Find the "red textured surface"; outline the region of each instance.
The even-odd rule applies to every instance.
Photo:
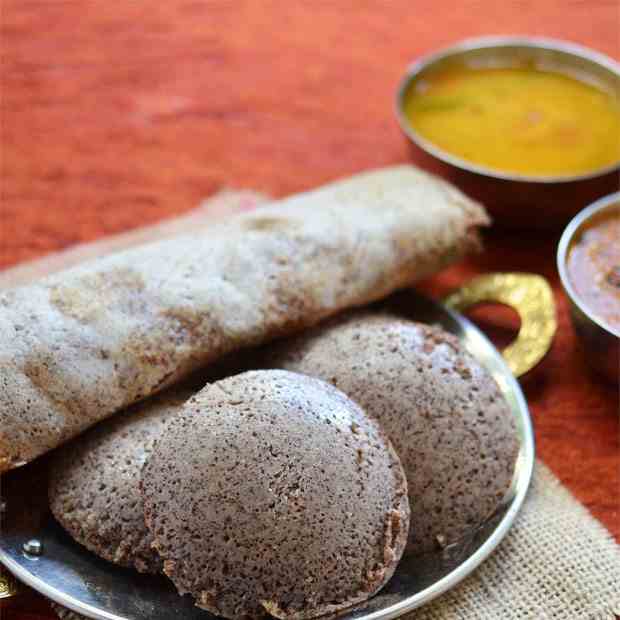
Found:
[[[224,186],[251,187],[281,196],[363,169],[413,159],[391,113],[394,90],[404,68],[414,57],[465,36],[495,33],[522,33],[569,38],[618,58],[620,41],[617,1],[572,1],[442,2],[434,0],[376,2],[192,1],[5,0],[2,4],[1,74],[2,122],[0,268],[71,245],[189,210],[203,197]],[[442,274],[424,287],[438,295],[478,273],[501,270],[522,270],[542,273],[554,284],[561,322],[554,348],[541,366],[523,381],[535,421],[539,455],[584,504],[620,539],[619,495],[618,394],[592,378],[578,353],[554,267],[555,235],[489,235],[486,253]],[[30,620],[51,617],[45,603],[33,594],[4,610],[4,618]],[[490,313],[490,322],[504,322],[504,313]],[[545,217],[534,209],[532,217]]]

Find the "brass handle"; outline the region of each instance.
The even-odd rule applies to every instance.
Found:
[[[501,352],[504,358],[515,377],[521,376],[536,366],[550,349],[557,327],[555,304],[551,288],[546,280],[539,275],[524,273],[494,273],[476,277],[444,299],[445,305],[460,312],[480,302],[499,302],[511,307],[519,314],[521,325],[517,338]]]
[[[0,566],[0,601],[14,597],[20,593],[20,589],[18,583],[15,579],[5,568]]]

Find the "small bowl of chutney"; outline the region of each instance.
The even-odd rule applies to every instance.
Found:
[[[446,176],[471,196],[482,201],[495,217],[496,224],[533,228],[546,228],[563,224],[584,205],[617,189],[620,166],[620,65],[610,58],[587,48],[559,40],[525,37],[502,36],[470,39],[422,58],[409,67],[398,89],[396,100],[397,119],[422,163]]]
[[[557,254],[557,265],[562,284],[571,306],[571,317],[588,363],[612,383],[618,383],[620,378],[620,192],[616,192],[597,201],[583,210],[569,223],[561,237]]]

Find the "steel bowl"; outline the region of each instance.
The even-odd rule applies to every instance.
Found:
[[[465,66],[472,67],[532,67],[564,73],[597,85],[620,98],[620,65],[609,57],[587,48],[568,42],[545,38],[505,36],[468,39],[417,60],[407,70],[399,85],[396,96],[396,113],[401,129],[411,142],[416,153],[416,159],[449,179],[471,196],[483,202],[495,217],[497,224],[513,227],[548,228],[563,225],[586,204],[617,189],[620,161],[586,174],[536,176],[505,172],[475,164],[448,153],[423,137],[411,126],[404,113],[405,97],[413,84],[431,72],[443,67]]]
[[[573,245],[578,239],[581,232],[594,217],[602,213],[616,211],[620,212],[620,192],[616,192],[597,201],[584,209],[572,219],[564,231],[560,240],[557,253],[557,267],[564,290],[570,302],[571,316],[575,330],[588,363],[605,378],[617,384],[620,380],[620,331],[616,330],[600,317],[595,315],[581,299],[572,285],[567,268],[567,261],[569,253]]]

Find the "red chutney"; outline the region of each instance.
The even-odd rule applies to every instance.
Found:
[[[570,281],[576,293],[586,308],[595,316],[601,319],[618,334],[620,334],[620,203],[616,208],[601,214],[587,223],[570,251],[567,264]]]

